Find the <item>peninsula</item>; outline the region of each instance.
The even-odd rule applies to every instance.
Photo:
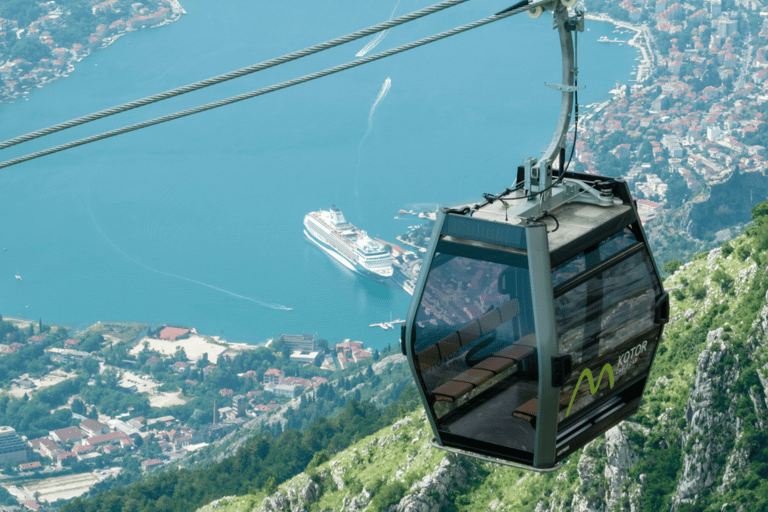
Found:
[[[126,33],[143,28],[157,27],[178,20],[185,12],[178,0],[106,0],[87,7],[74,0],[53,0],[41,3],[24,0],[11,0],[0,3],[0,103],[11,102],[25,95],[32,89],[66,76],[75,69],[75,64],[95,50],[106,47]]]

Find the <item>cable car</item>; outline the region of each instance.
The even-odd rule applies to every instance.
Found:
[[[433,446],[536,471],[553,471],[564,458],[637,411],[669,310],[669,303],[628,185],[620,179],[566,171],[565,142],[576,90],[572,33],[583,27],[583,17],[569,17],[567,7],[574,2],[553,2],[554,26],[559,30],[563,57],[563,85],[556,86],[562,93],[561,113],[554,139],[540,160],[529,158],[517,171],[517,185],[472,206],[440,209],[400,339],[435,436]],[[552,165],[559,158],[561,172]]]

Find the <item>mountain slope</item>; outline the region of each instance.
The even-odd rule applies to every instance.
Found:
[[[667,279],[666,286],[673,298],[671,320],[656,359],[640,411],[569,458],[557,473],[535,474],[446,454],[429,446],[431,432],[421,411],[363,440],[331,460],[293,478],[277,490],[265,489],[243,497],[221,499],[201,509],[207,511],[350,511],[361,510],[434,511],[442,510],[619,511],[768,510],[768,296],[768,202],[753,209],[754,226],[741,236],[712,251],[697,256]]]

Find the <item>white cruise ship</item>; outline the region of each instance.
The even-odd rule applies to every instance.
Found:
[[[393,275],[393,262],[391,254],[386,250],[382,244],[372,239],[345,219],[341,211],[335,205],[328,211],[322,210],[308,213],[304,219],[305,235],[330,256],[351,270],[377,282],[383,283]]]

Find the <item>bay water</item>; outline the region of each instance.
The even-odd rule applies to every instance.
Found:
[[[311,333],[335,343],[349,337],[377,349],[397,342],[399,331],[375,329],[370,324],[405,316],[411,296],[361,278],[335,263],[304,237],[302,221],[307,212],[337,205],[354,225],[390,242],[420,220],[396,211],[477,201],[484,192],[495,193],[510,185],[523,157],[538,156],[550,141],[559,110],[560,95],[543,84],[560,82],[559,42],[547,14],[538,20],[517,16],[416,50],[272,94],[0,170],[0,314],[81,328],[97,321],[131,321],[196,327],[199,332],[239,342],[260,343],[281,333]],[[24,99],[0,107],[0,139],[5,139],[62,121],[239,68],[357,30],[430,4],[432,0],[337,0],[333,2],[228,0],[181,0],[187,14],[169,26],[133,32],[80,62],[69,77],[32,92]],[[353,59],[367,49],[368,55],[486,16],[507,7],[508,1],[476,0],[438,14],[291,64],[1,151],[0,160],[258,88]],[[580,104],[605,100],[617,81],[628,82],[636,54],[632,47],[597,43],[599,36],[615,37],[612,25],[587,22],[588,31],[579,35]]]

